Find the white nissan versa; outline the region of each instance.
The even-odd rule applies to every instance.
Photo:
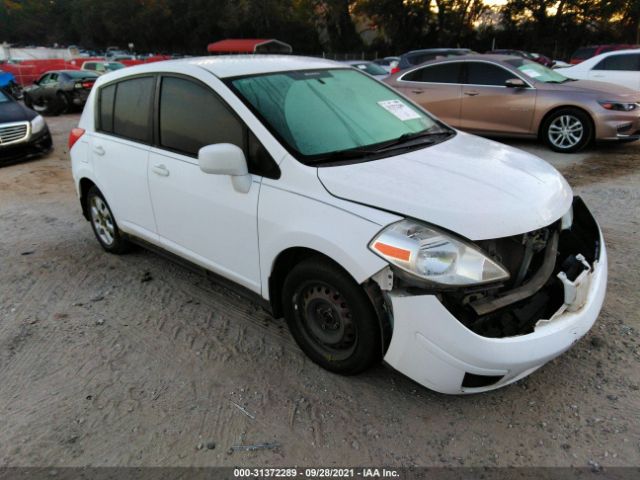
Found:
[[[331,371],[349,375],[359,372],[381,360],[423,385],[443,393],[469,393],[495,389],[524,377],[569,348],[590,329],[601,309],[606,289],[607,259],[600,229],[585,205],[554,168],[532,155],[452,129],[389,87],[342,63],[290,56],[244,56],[178,60],[138,66],[100,76],[69,142],[74,177],[82,208],[104,250],[122,254],[131,241],[154,245],[240,284],[264,299],[275,316],[284,316],[297,343],[314,362]]]

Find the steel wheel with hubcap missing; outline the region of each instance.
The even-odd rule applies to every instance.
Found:
[[[572,153],[581,150],[590,141],[592,133],[591,123],[586,113],[575,109],[563,109],[550,116],[545,122],[543,130],[546,143],[554,150],[560,152]]]
[[[315,343],[325,356],[338,360],[344,360],[353,354],[357,341],[357,330],[353,322],[353,316],[346,301],[334,287],[322,282],[316,282],[312,281],[300,287],[294,297],[294,307],[296,311],[297,320],[300,324],[303,333],[307,336],[308,340]]]
[[[337,265],[319,256],[308,258],[295,265],[285,279],[282,292],[283,309],[287,323],[296,341],[301,348],[314,362],[331,371],[343,374],[357,374],[382,359],[383,347],[381,322],[371,301],[362,287],[356,283],[350,275]]]
[[[106,201],[97,187],[92,186],[87,194],[86,201],[86,207],[93,230],[99,242],[104,249],[112,253],[125,253],[129,248],[129,242],[121,235],[110,208]]]

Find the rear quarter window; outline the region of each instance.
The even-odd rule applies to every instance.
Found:
[[[117,85],[114,84],[101,88],[99,93],[98,108],[98,130],[110,133],[113,133],[113,114],[116,86]]]

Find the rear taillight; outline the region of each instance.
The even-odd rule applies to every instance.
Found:
[[[81,128],[73,128],[70,133],[69,135],[68,142],[68,146],[69,152],[73,146],[82,136],[85,132],[85,130]]]
[[[400,69],[399,67],[394,67],[392,68],[390,73],[393,74],[397,73],[401,70]]]
[[[82,82],[82,87],[86,89],[91,89],[93,87],[94,83],[95,82],[86,81],[84,82]]]

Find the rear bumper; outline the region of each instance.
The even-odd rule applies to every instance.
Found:
[[[38,156],[46,153],[52,149],[52,139],[48,127],[45,126],[45,129],[37,134],[31,136],[24,141],[19,143],[15,143],[4,147],[0,145],[0,163],[6,163],[18,160],[22,160]]]

